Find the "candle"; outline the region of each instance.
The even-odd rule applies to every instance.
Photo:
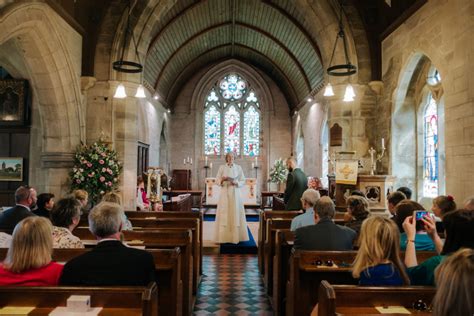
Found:
[[[205,160],[205,166],[208,166],[208,158],[206,155]]]
[[[186,158],[184,158],[183,163],[185,166],[186,164]]]
[[[191,159],[190,157],[190,163],[192,166],[193,161],[192,157]]]
[[[253,169],[255,166],[253,162],[252,163],[251,165]]]
[[[385,148],[384,139],[383,137],[381,140],[382,148],[384,149]]]
[[[148,170],[147,177],[147,190],[146,194],[147,198],[150,198],[151,188],[151,174],[150,170]]]
[[[211,161],[210,165],[210,169],[212,169],[213,165]]]

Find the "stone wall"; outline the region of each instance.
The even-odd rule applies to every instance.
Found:
[[[200,100],[204,100],[203,95],[208,93],[211,82],[217,80],[228,71],[237,71],[246,77],[253,85],[261,102],[262,119],[261,124],[261,154],[258,158],[258,182],[260,190],[266,190],[268,173],[275,159],[288,157],[290,153],[291,135],[291,121],[289,115],[289,107],[283,95],[275,83],[267,76],[256,69],[235,60],[231,60],[205,68],[195,74],[187,83],[176,100],[170,119],[170,145],[171,169],[183,169],[188,167],[183,164],[183,159],[189,157],[193,158],[192,173],[192,188],[205,189],[205,178],[203,144],[203,105]],[[238,158],[235,162],[243,167],[246,177],[255,177],[255,171],[251,167],[252,162],[256,161],[252,158]],[[215,176],[219,166],[225,163],[223,157],[209,157],[214,169],[209,170],[208,176]]]
[[[398,103],[408,102],[413,108],[419,105],[406,98],[406,93],[418,60],[424,56],[429,59],[432,65],[438,69],[441,74],[445,115],[441,118],[445,123],[445,150],[446,164],[445,181],[446,193],[452,194],[459,201],[474,193],[472,164],[474,157],[474,83],[472,76],[474,66],[472,62],[474,55],[474,22],[472,18],[474,10],[474,2],[467,0],[446,1],[442,0],[433,0],[428,2],[384,40],[382,46],[384,93],[377,109],[380,118],[377,122],[377,130],[380,135],[389,138],[393,137],[390,132],[395,130],[393,125],[398,118],[409,114],[399,111]],[[404,174],[403,170],[394,168],[393,157],[391,162],[386,166],[395,176],[399,172]],[[393,142],[388,147],[393,151],[400,145]],[[414,171],[415,166],[406,166],[411,169],[410,173]],[[412,183],[412,188],[419,185]]]

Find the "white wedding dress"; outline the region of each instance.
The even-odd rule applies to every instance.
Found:
[[[242,201],[240,188],[245,184],[245,178],[242,169],[239,165],[234,164],[230,166],[227,164],[220,166],[216,178],[217,183],[221,185],[219,200],[217,206],[215,233],[214,240],[218,243],[238,243],[241,241],[248,241],[249,237],[248,232],[244,206]],[[222,182],[222,177],[232,177],[237,183],[237,185],[233,185],[226,181]]]

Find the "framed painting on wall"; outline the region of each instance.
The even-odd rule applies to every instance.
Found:
[[[23,181],[23,157],[0,157],[0,181]]]
[[[0,80],[0,126],[21,126],[27,124],[29,116],[28,99],[28,81],[25,80],[9,79]]]

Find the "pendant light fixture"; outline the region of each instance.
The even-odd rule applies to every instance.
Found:
[[[137,1],[135,1],[132,7],[131,2],[129,0],[126,10],[128,11],[127,16],[126,23],[124,31],[124,35],[122,49],[120,55],[120,60],[114,61],[112,64],[114,70],[118,72],[125,73],[142,73],[143,69],[143,65],[141,64],[134,36],[130,28],[130,16],[133,8]],[[134,61],[124,60],[124,55],[129,34],[135,47],[135,53],[137,62]],[[125,87],[121,82],[115,91],[114,98],[127,98]],[[135,97],[140,98],[144,98],[146,97],[143,85],[141,83],[137,89]],[[140,74],[140,83],[142,79]]]
[[[329,65],[327,69],[327,73],[329,76],[344,77],[349,77],[357,73],[357,67],[351,63],[348,53],[346,35],[345,37],[344,26],[342,20],[343,14],[344,14],[342,2],[340,0],[339,30],[337,35],[335,41]],[[341,39],[343,47],[345,60],[345,64],[333,64],[333,61],[336,49],[338,45],[339,39]],[[343,101],[348,102],[353,101],[355,96],[354,90],[352,86],[349,81],[349,83],[346,89]],[[334,91],[329,81],[324,92],[324,96],[334,96]]]

